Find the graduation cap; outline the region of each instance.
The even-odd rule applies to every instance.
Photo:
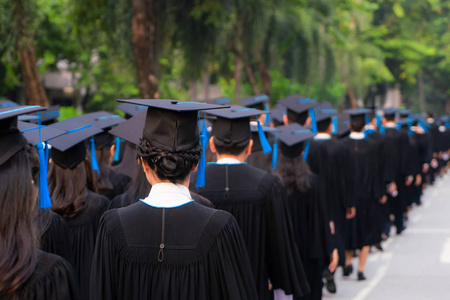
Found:
[[[232,102],[230,98],[228,97],[222,97],[218,98],[208,99],[204,100],[204,102],[209,104],[224,105],[230,105]]]
[[[317,106],[317,101],[299,94],[295,94],[279,100],[278,103],[282,105],[287,108],[288,119],[294,122],[303,123],[307,119],[308,113],[311,107]]]
[[[109,131],[110,134],[129,142],[135,145],[139,145],[140,139],[142,136],[142,132],[144,128],[147,113],[146,111],[142,111],[135,115],[126,121],[119,124],[110,130]]]
[[[350,115],[343,113],[344,114],[339,114],[337,117],[336,126],[336,130],[335,134],[340,137],[342,137],[350,133],[350,129],[348,125],[349,125],[350,121]]]
[[[55,164],[65,169],[73,169],[86,158],[86,147],[85,140],[91,137],[91,142],[93,141],[92,137],[97,134],[103,131],[102,129],[96,127],[91,124],[86,124],[71,118],[48,126],[49,127],[56,128],[64,131],[64,134],[49,141],[52,147],[51,152],[52,159]],[[92,168],[95,170],[98,166],[93,165]],[[92,157],[92,150],[91,155]]]
[[[252,117],[267,113],[267,112],[253,108],[248,108],[240,106],[232,106],[227,109],[207,112],[217,118],[213,122],[213,131],[215,143],[219,146],[230,147],[236,147],[238,148],[246,145],[251,138],[250,119]],[[260,143],[264,152],[267,153],[272,150],[264,134],[264,131],[258,119],[257,124]]]
[[[0,100],[0,108],[5,108],[19,106],[17,103],[9,100]]]
[[[128,103],[121,103],[117,105],[116,108],[124,112],[125,114],[125,118],[128,119],[137,114],[147,109],[147,106],[139,105]]]
[[[286,108],[280,105],[275,106],[277,107],[272,108],[270,115],[273,122],[276,127],[279,126],[284,125],[284,120],[283,118],[285,114],[286,116]]]
[[[41,112],[40,115],[40,124],[43,125],[49,125],[56,122],[60,116],[60,107],[61,106],[57,105],[55,106],[51,106],[46,109],[46,111]],[[28,120],[29,122],[37,124],[38,122],[38,118],[37,114],[31,114],[26,116],[22,116],[18,119],[23,121]]]
[[[45,110],[45,108],[38,106],[11,106],[9,107],[0,108],[0,165],[6,162],[14,155],[21,150],[28,144],[27,140],[18,128],[18,116],[24,114],[36,112]],[[44,145],[41,141],[38,141],[37,145],[39,160],[40,171],[39,180],[39,207],[44,209],[51,207],[51,203],[48,191],[46,165]]]
[[[278,127],[278,137],[280,144],[280,149],[283,154],[288,157],[296,157],[300,155],[304,149],[303,159],[306,160],[308,155],[309,147],[309,140],[314,137],[314,133],[310,130],[296,123]]]
[[[174,100],[131,99],[129,100],[117,100],[120,102],[146,106],[148,107],[142,136],[152,145],[161,149],[174,152],[187,150],[193,148],[200,142],[203,150],[202,157],[200,161],[196,186],[204,186],[205,149],[207,145],[207,138],[203,135],[200,136],[197,128],[198,112],[202,110],[221,109],[225,106],[209,104],[202,102],[185,102]]]
[[[394,116],[399,112],[398,108],[392,107],[387,107],[389,108],[384,108],[381,110],[385,113],[384,114],[385,117],[390,116]]]
[[[319,104],[314,107],[313,108],[315,112],[316,121],[317,123],[330,119],[337,114],[337,110],[332,106],[330,102],[324,102]]]
[[[22,133],[27,140],[29,144],[36,146],[39,142],[44,142],[57,137],[64,134],[65,131],[55,128],[43,125],[39,125],[22,121],[18,121],[18,128]]]
[[[258,94],[260,95],[257,95],[238,100],[239,101],[241,105],[246,107],[259,109],[262,110],[266,110],[267,105],[266,105],[269,101],[270,100],[268,95],[262,94]]]
[[[401,118],[407,118],[412,114],[412,110],[402,109],[404,110],[399,110],[400,119]]]

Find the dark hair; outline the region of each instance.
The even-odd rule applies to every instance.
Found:
[[[94,176],[96,180],[96,185],[98,189],[112,189],[114,188],[112,183],[110,180],[110,171],[111,173],[110,164],[110,157],[111,159],[110,151],[110,147],[106,147],[101,149],[96,149],[96,156],[100,172],[101,173],[94,172]]]
[[[311,185],[307,175],[310,171],[309,167],[305,161],[299,156],[293,158],[280,154],[279,161],[278,159],[277,168],[272,172],[280,178],[289,194],[296,190],[304,192],[310,189]]]
[[[88,194],[88,190],[96,190],[94,182],[88,182],[94,178],[92,172],[89,161],[86,157],[84,160],[73,169],[66,168],[65,169],[53,163],[49,166],[48,180],[49,190],[52,201],[52,210],[57,213],[66,218],[73,218],[83,211],[86,205],[86,198]]]
[[[356,132],[362,132],[366,124],[365,121],[365,117],[363,116],[360,116],[356,117],[352,117],[350,121],[350,126],[351,130],[355,131]]]
[[[152,146],[146,139],[142,138],[138,147],[138,156],[148,163],[149,167],[154,171],[160,180],[167,180],[173,183],[179,183],[186,179],[191,172],[192,168],[197,165],[202,153],[202,146],[199,144],[190,149],[179,151],[168,151]]]
[[[317,121],[317,126],[318,132],[326,132],[328,129],[331,123],[331,119],[328,118],[322,121],[318,122]]]
[[[395,121],[396,115],[394,114],[385,114],[385,116],[384,116],[387,121]]]
[[[142,163],[139,159],[139,166],[135,176],[131,182],[129,187],[122,197],[121,202],[121,208],[135,203],[141,199],[147,197],[151,189],[151,185],[148,181],[142,166]]]
[[[242,146],[220,146],[217,144],[215,139],[214,138],[214,143],[217,153],[222,154],[226,154],[236,156],[241,154],[245,150],[248,145],[250,141],[250,140]]]
[[[25,149],[21,150],[0,166],[0,246],[1,251],[0,260],[0,299],[12,299],[16,298],[16,293],[24,283],[34,272],[37,261],[37,237],[33,221],[33,212],[37,195],[36,190],[32,183],[32,167],[28,145]]]

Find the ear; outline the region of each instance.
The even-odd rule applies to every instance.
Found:
[[[283,114],[283,121],[284,125],[289,125],[289,122],[287,114]]]
[[[193,167],[191,171],[194,172],[198,170],[198,167],[199,163],[198,163],[194,166]]]
[[[252,154],[251,153],[252,148],[253,144],[254,143],[252,139],[251,138],[245,150],[245,154],[248,155]]]
[[[308,117],[305,122],[304,126],[306,127],[310,125],[311,123],[311,117],[308,116]]]
[[[110,163],[112,163],[114,159],[114,157],[116,147],[114,143],[110,148],[109,150],[110,158]]]
[[[209,139],[209,143],[210,149],[212,153],[216,153],[217,151],[214,144],[214,136],[213,136]]]
[[[147,162],[142,159],[144,158],[140,157],[139,159],[142,165],[142,166],[144,173],[148,173],[150,170],[150,168]]]

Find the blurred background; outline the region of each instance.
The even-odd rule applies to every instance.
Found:
[[[450,1],[444,0],[0,0],[0,99],[9,99],[22,104],[61,105],[63,114],[69,115],[101,109],[113,111],[118,98],[162,98],[199,101],[228,95],[237,104],[242,97],[262,93],[269,95],[273,105],[280,98],[297,93],[322,101],[329,101],[339,108],[392,105],[409,107],[419,112],[433,110],[441,114],[450,112]]]

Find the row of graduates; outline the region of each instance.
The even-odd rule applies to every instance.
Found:
[[[212,157],[206,153],[198,153],[197,111],[220,107],[208,104],[189,103],[173,108],[177,101],[132,100],[119,105],[131,118],[126,121],[118,116],[103,112],[88,114],[46,126],[37,126],[17,120],[42,108],[8,106],[0,110],[7,148],[17,149],[4,155],[1,174],[8,177],[5,193],[13,199],[4,199],[5,203],[14,202],[17,183],[28,186],[22,205],[29,205],[28,214],[18,209],[15,218],[37,228],[41,250],[62,256],[66,261],[35,249],[37,236],[22,236],[29,241],[29,255],[36,253],[26,272],[18,266],[14,271],[6,263],[1,271],[12,275],[6,278],[0,296],[32,299],[73,298],[90,299],[148,299],[269,299],[276,295],[292,294],[301,299],[320,299],[322,291],[322,271],[328,267],[331,275],[337,265],[337,248],[342,262],[344,249],[351,250],[375,243],[379,234],[361,223],[364,212],[373,217],[363,206],[367,189],[355,192],[351,187],[370,187],[372,200],[383,198],[389,178],[376,183],[368,176],[352,176],[363,170],[381,170],[382,163],[373,159],[369,165],[364,158],[376,152],[363,150],[368,139],[361,144],[348,137],[347,149],[361,149],[361,154],[347,157],[361,157],[359,164],[341,159],[332,148],[319,150],[320,132],[314,136],[315,128],[307,129],[310,116],[311,108],[318,104],[305,97],[294,95],[280,101],[287,108],[280,121],[290,123],[275,130],[250,125],[250,118],[266,114],[266,97],[259,95],[240,102],[250,108],[234,107],[208,111],[208,118],[212,123],[211,142],[207,144],[207,121],[201,121],[202,148],[217,155],[216,162],[207,164],[204,178],[196,172],[192,174],[190,194],[184,190],[185,197],[196,201],[168,207],[169,199],[156,204],[151,202],[152,190],[156,198],[165,198],[167,191],[153,188],[148,173],[159,168],[156,178],[165,180],[156,183],[160,187],[171,178],[181,179],[178,169],[180,161],[195,165],[200,157]],[[42,142],[48,140],[51,147],[48,168],[48,185],[52,203],[45,203],[45,195],[40,194],[38,204],[30,205],[37,196],[33,185],[23,181],[26,168],[19,169],[15,162],[16,154],[24,152],[32,165],[30,172],[36,177],[35,153],[28,143],[45,149]],[[333,115],[332,108],[320,107],[314,110],[319,130],[325,127],[321,113]],[[276,139],[273,152],[280,155],[265,154],[272,148],[265,140],[263,129]],[[346,183],[363,178],[366,185],[329,183],[334,176]],[[21,240],[15,236],[6,249],[14,249]],[[19,147],[12,147],[18,140],[17,136],[27,137],[27,146],[22,140]],[[212,207],[229,212],[231,216],[203,207]],[[260,118],[262,123],[269,121],[276,122],[275,110],[272,119]],[[388,194],[395,195],[395,188],[388,184]],[[5,256],[5,261],[13,261],[15,253]],[[136,161],[136,148],[140,158],[153,158]],[[436,154],[443,161],[445,150]],[[340,177],[338,170],[351,171]],[[382,170],[378,174],[389,174],[394,171]],[[101,223],[100,218],[108,208],[113,209],[105,214]],[[355,116],[365,116],[366,112],[359,111]],[[46,111],[38,113],[43,121]],[[43,183],[43,177],[31,181]],[[46,170],[47,166],[41,163],[40,170]],[[19,170],[15,177],[10,169]],[[161,163],[170,156],[170,163]],[[324,173],[325,168],[336,173]],[[252,128],[254,141],[250,140]],[[176,172],[172,170],[175,160]]]

